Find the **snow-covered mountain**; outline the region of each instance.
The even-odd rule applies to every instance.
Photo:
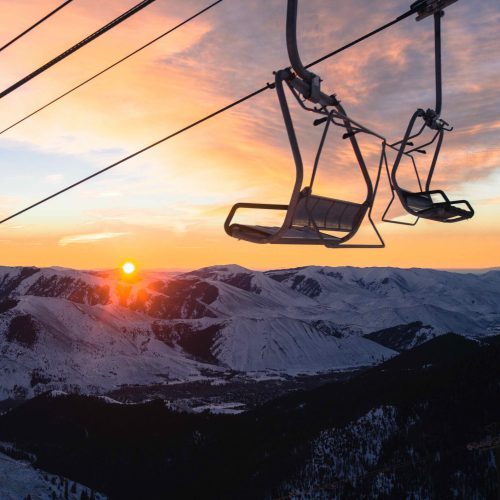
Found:
[[[90,392],[108,391],[121,385],[170,383],[223,376],[229,372],[315,373],[320,371],[350,369],[379,362],[439,334],[449,331],[471,336],[486,335],[500,330],[500,271],[492,271],[482,274],[463,274],[421,269],[315,267],[259,272],[232,265],[211,267],[181,274],[146,272],[132,280],[126,280],[114,271],[81,271],[59,268],[0,267],[0,398],[29,396],[50,389]]]
[[[0,443],[0,499],[5,500],[21,500],[25,499],[40,500],[51,500],[55,498],[64,498],[70,500],[88,499],[105,500],[106,496],[69,479],[37,469],[31,462],[36,458],[22,452],[9,443]],[[13,458],[19,454],[19,458]]]

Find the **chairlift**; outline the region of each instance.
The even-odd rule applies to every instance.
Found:
[[[443,9],[458,0],[421,0],[410,7],[418,9],[418,22],[432,15],[434,19],[436,104],[435,109],[418,109],[411,118],[403,139],[388,146],[398,151],[391,172],[386,168],[392,191],[392,197],[383,215],[382,221],[408,225],[415,225],[420,218],[447,223],[454,223],[473,218],[474,211],[468,200],[459,200],[451,201],[442,189],[431,189],[431,183],[441,148],[445,132],[450,132],[454,128],[441,118],[442,100],[441,36],[441,19],[444,15]],[[412,191],[402,188],[399,184],[397,175],[403,156],[410,158],[414,168],[420,191]],[[435,144],[435,148],[426,180],[423,186],[418,170],[415,155],[428,153],[425,148]],[[417,218],[412,222],[397,221],[386,218],[388,212],[395,198],[396,193],[405,211]],[[416,145],[416,141],[427,129],[434,131],[432,139],[426,142]],[[414,134],[413,132],[416,123],[420,118],[424,122]]]
[[[384,242],[373,221],[371,214],[378,186],[385,153],[385,139],[348,117],[343,107],[334,95],[328,95],[320,90],[321,78],[304,67],[299,56],[296,33],[298,0],[288,0],[287,9],[286,38],[291,67],[276,72],[274,82],[294,160],[296,172],[292,193],[288,204],[238,203],[233,206],[225,222],[225,231],[229,236],[254,243],[320,245],[330,248],[384,248]],[[313,194],[314,183],[325,141],[332,125],[344,129],[343,139],[349,140],[366,186],[366,197],[361,203],[322,196]],[[286,85],[303,110],[322,116],[314,121],[315,126],[325,124],[309,182],[304,186],[304,171],[302,159],[285,91]],[[356,135],[362,132],[376,137],[382,140],[382,155],[374,188],[357,140]],[[279,226],[250,225],[232,222],[237,210],[242,209],[276,210],[285,212],[283,223]],[[348,243],[358,231],[366,215],[378,239],[378,243],[370,244]],[[313,107],[307,106],[308,102],[312,103]]]

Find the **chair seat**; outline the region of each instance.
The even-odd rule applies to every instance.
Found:
[[[472,218],[474,214],[473,211],[458,207],[457,204],[466,204],[462,201],[456,202],[448,201],[444,194],[442,196],[447,201],[434,202],[432,198],[432,192],[414,192],[402,191],[407,206],[416,216],[440,222],[456,222]]]
[[[289,229],[274,243],[279,244],[288,244],[292,243],[299,244],[313,244],[324,245],[325,242],[332,243],[340,241],[340,238],[324,233],[318,234],[318,232],[308,227],[293,227]],[[264,240],[278,232],[281,228],[274,226],[247,225],[239,224],[232,224],[229,228],[232,237],[239,239],[255,242],[260,238]]]

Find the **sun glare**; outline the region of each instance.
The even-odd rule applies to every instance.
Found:
[[[134,273],[136,269],[136,267],[134,263],[129,261],[127,262],[125,262],[122,266],[122,270],[126,275],[130,275]]]

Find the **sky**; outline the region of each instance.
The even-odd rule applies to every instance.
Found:
[[[0,264],[110,269],[131,258],[141,268],[189,269],[231,262],[255,269],[317,265],[386,266],[452,268],[484,268],[500,266],[500,1],[496,0],[461,0],[447,8],[443,23],[444,119],[456,128],[446,136],[433,187],[447,190],[451,198],[470,200],[477,214],[472,220],[450,225],[422,220],[414,228],[379,222],[386,249],[334,250],[320,247],[257,245],[228,238],[222,224],[234,202],[288,203],[295,171],[275,93],[271,90],[210,121],[5,224],[0,225]],[[209,12],[25,122],[0,135],[0,217],[4,217],[153,142],[273,80],[273,71],[288,66],[285,42],[286,0],[225,0]],[[336,94],[350,115],[392,141],[400,139],[414,110],[434,106],[433,18],[418,22],[411,18],[315,67],[326,92]],[[160,0],[0,101],[1,130],[211,3],[198,0]],[[77,0],[0,54],[0,87],[4,89],[136,4],[137,0]],[[409,3],[399,0],[352,0],[348,1],[302,0],[299,4],[299,43],[303,61],[312,61],[406,11]],[[364,187],[348,142],[341,139],[342,130],[333,130],[327,144],[316,183],[318,194],[361,202]],[[0,46],[60,4],[61,0],[1,0]],[[291,105],[307,170],[313,161],[321,130],[312,126],[313,116]],[[361,144],[373,178],[376,174],[380,143],[363,138]],[[378,222],[391,194],[384,178],[373,214]],[[373,234],[364,224],[356,241],[375,242]],[[244,213],[242,221],[262,223],[261,214]],[[403,166],[403,183],[410,188],[415,181]],[[418,158],[425,173],[428,156]],[[396,206],[390,215],[401,217],[403,212]]]

